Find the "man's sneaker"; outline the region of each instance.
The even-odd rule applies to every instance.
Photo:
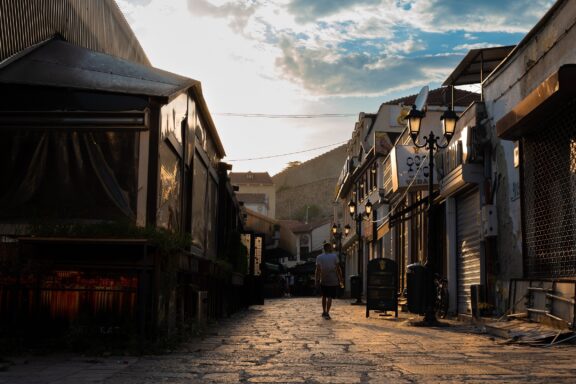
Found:
[[[331,318],[329,314],[327,312],[324,317],[326,320],[330,320]]]
[[[325,312],[323,312],[321,316],[326,319],[326,317],[329,315]]]

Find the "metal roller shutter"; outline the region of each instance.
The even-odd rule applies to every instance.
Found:
[[[522,192],[523,196],[524,256],[524,277],[535,278],[576,278],[576,102],[575,98],[565,106],[559,109],[544,122],[539,123],[534,133],[523,139],[523,158],[522,165],[523,179]]]
[[[480,284],[480,255],[481,225],[480,202],[479,191],[475,190],[474,192],[467,194],[456,199],[457,223],[457,252],[458,296],[458,313],[471,313],[471,303],[470,286],[474,284]]]

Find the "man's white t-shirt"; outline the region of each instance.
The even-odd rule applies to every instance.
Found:
[[[339,281],[336,269],[338,264],[338,259],[336,254],[332,253],[323,253],[318,255],[316,261],[316,265],[320,266],[321,276],[321,285],[328,286],[339,286]]]

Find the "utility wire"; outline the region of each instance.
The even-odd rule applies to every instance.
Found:
[[[422,159],[420,164],[406,189],[403,194],[402,196],[393,207],[389,208],[388,213],[383,217],[376,220],[370,220],[374,223],[377,223],[382,222],[386,220],[389,220],[389,218],[392,214],[393,211],[403,202],[406,196],[410,190],[418,175],[425,163],[424,162],[428,157],[427,153]]]
[[[252,113],[232,113],[222,112],[220,113],[212,113],[216,115],[232,117],[257,118],[284,119],[301,119],[324,118],[338,118],[358,116],[358,113],[348,113],[336,114],[332,113],[322,114],[274,114]]]
[[[282,154],[272,155],[253,158],[240,159],[230,160],[226,160],[230,162],[248,161],[266,159],[279,157],[303,153],[334,146],[344,144],[348,142],[349,141],[342,141],[344,142],[340,142],[323,146],[318,147],[310,149],[294,152]]]

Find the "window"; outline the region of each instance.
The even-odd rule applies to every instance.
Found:
[[[207,176],[208,170],[197,151],[194,156],[193,175],[192,206],[192,241],[195,246],[203,250],[205,249],[206,233],[206,208]]]

